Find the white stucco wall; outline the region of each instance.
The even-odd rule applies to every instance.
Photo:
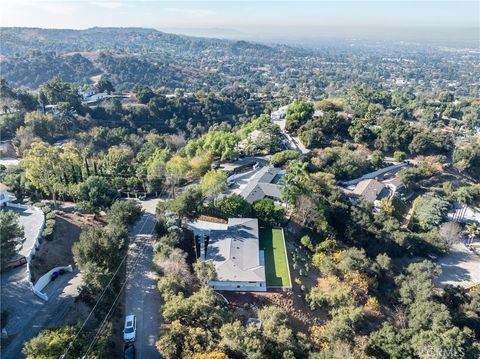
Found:
[[[52,273],[56,272],[62,269],[66,270],[64,271],[72,272],[73,270],[71,265],[67,266],[64,266],[56,267],[52,269],[37,280],[37,282],[32,287],[32,289],[38,296],[47,301],[49,297],[45,294],[41,292],[50,282]]]
[[[234,291],[266,291],[266,282],[246,282],[216,281],[209,281],[209,287],[215,290]]]

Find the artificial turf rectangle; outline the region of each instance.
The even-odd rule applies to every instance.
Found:
[[[287,256],[282,228],[271,228],[267,227],[265,228],[260,228],[259,237],[260,235],[260,249],[264,251],[265,259],[266,283],[268,287],[291,287],[291,282],[289,272]]]

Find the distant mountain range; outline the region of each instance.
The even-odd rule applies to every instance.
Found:
[[[278,46],[272,47],[251,42],[203,38],[172,34],[146,28],[92,28],[84,30],[24,28],[0,28],[2,76],[14,85],[35,88],[55,75],[59,75],[65,80],[81,84],[89,83],[92,76],[106,74],[121,88],[128,89],[138,84],[154,86],[179,87],[197,90],[202,82],[210,86],[226,85],[235,77],[242,74],[249,67],[262,66],[276,57],[286,58],[299,55],[298,51],[286,46]]]
[[[234,50],[239,44],[243,49],[250,48],[256,50],[271,50],[268,46],[242,42],[186,36],[167,33],[152,29],[140,28],[105,28],[97,27],[84,30],[25,28],[8,28],[2,27],[0,31],[0,37],[2,44],[0,53],[5,56],[11,56],[28,53],[33,50],[44,51],[54,51],[62,53],[75,52],[102,51],[106,50],[113,51],[126,51],[130,53],[155,52],[164,52],[169,50],[182,51],[198,51],[219,46]]]
[[[336,41],[327,36],[321,45],[315,39],[293,42],[306,48],[238,40],[232,40],[172,34],[152,29],[138,28],[104,28],[96,27],[83,30],[24,28],[0,28],[0,56],[1,76],[13,86],[34,89],[55,76],[78,85],[90,85],[102,75],[109,78],[117,90],[128,91],[139,85],[165,89],[168,93],[178,88],[189,92],[202,91],[207,92],[243,88],[250,92],[318,98],[327,94],[334,95],[358,85],[393,90],[401,87],[404,91],[406,84],[412,90],[438,91],[447,87],[454,89],[458,88],[461,94],[477,94],[478,53],[470,48],[451,48],[399,41],[364,41],[356,39]]]

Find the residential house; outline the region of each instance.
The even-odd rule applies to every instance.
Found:
[[[380,182],[375,179],[366,179],[368,180],[363,180],[358,183],[353,190],[353,194],[357,196],[362,197],[367,201],[373,204],[379,203],[377,201],[381,200],[382,198],[389,197],[390,193],[387,186]]]
[[[97,92],[94,90],[91,89],[87,90],[83,90],[85,91],[79,90],[78,92],[79,96],[84,100],[85,100],[90,97],[94,95]]]
[[[107,98],[110,98],[114,96],[110,95],[106,94],[108,93],[98,93],[84,98],[82,102],[87,105],[93,105],[97,104]]]
[[[271,120],[276,121],[284,119],[286,115],[286,111],[288,107],[289,106],[284,106],[275,111],[271,112]]]
[[[258,220],[253,218],[230,218],[224,228],[216,228],[209,231],[209,236],[203,240],[200,246],[204,248],[201,252],[197,254],[214,263],[217,275],[216,279],[209,282],[209,286],[215,290],[236,291],[266,291],[266,279],[264,253],[259,246],[259,233]]]
[[[253,203],[266,197],[276,201],[281,201],[281,187],[278,183],[284,171],[279,168],[276,168],[272,166],[265,166],[260,169],[252,178],[239,194],[249,203]]]

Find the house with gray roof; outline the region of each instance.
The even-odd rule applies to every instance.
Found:
[[[213,262],[215,266],[217,274],[216,279],[209,282],[209,286],[215,290],[236,291],[266,291],[266,281],[264,253],[259,246],[259,233],[258,220],[254,218],[230,218],[227,223],[221,227],[217,226],[209,230],[209,235],[207,240],[203,241],[202,245],[205,249],[202,251],[201,256]]]
[[[251,203],[262,199],[266,197],[273,199],[271,200],[280,201],[281,199],[281,185],[277,184],[282,173],[281,169],[270,166],[265,166],[260,169],[251,179],[247,185],[242,190],[239,194],[248,202]]]
[[[384,197],[388,198],[390,193],[386,185],[374,179],[368,179],[360,181],[354,188],[353,194],[363,198],[370,203],[375,204]]]

